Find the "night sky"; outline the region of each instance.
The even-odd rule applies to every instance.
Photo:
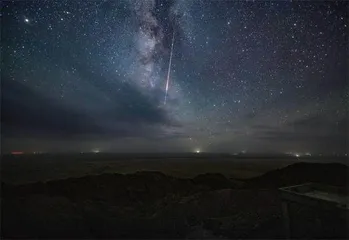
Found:
[[[199,149],[206,152],[280,152],[345,153],[347,148],[348,96],[348,1],[302,1],[193,1],[183,0],[163,1],[147,0],[93,1],[80,0],[68,1],[40,1],[3,1],[1,16],[1,50],[2,54],[1,85],[1,125],[2,151],[72,151],[145,152],[191,152]],[[173,35],[174,41],[167,100],[165,105],[166,83]]]

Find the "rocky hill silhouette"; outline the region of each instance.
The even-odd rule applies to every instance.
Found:
[[[339,164],[320,164],[298,163],[282,169],[269,172],[262,176],[244,181],[226,178],[223,174],[208,173],[199,175],[191,179],[182,179],[168,176],[160,172],[138,172],[131,174],[105,174],[58,180],[21,185],[13,185],[2,183],[1,200],[2,209],[1,216],[2,238],[178,238],[282,238],[281,203],[277,191],[277,187],[308,182],[319,182],[341,186],[345,186],[349,167]]]
[[[261,176],[247,180],[246,184],[251,187],[260,187],[265,188],[286,186],[300,184],[308,182],[313,182],[345,187],[348,183],[348,173],[349,169],[347,165],[342,164],[338,163],[312,163],[300,162],[288,166],[284,168],[271,171]]]

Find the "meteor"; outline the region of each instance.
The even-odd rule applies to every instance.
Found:
[[[166,105],[167,99],[167,95],[169,87],[170,73],[171,69],[172,57],[173,53],[174,39],[174,31],[173,34],[171,48],[169,63],[167,75],[166,87],[165,92],[166,90],[165,94],[164,105]]]

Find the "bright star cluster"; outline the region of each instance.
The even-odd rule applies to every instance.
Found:
[[[235,152],[243,150],[261,152],[346,152],[347,147],[348,95],[348,1],[202,1],[170,0],[72,1],[63,0],[59,1],[4,1],[2,8],[2,87],[1,132],[4,151],[87,151],[94,148],[99,151],[132,152],[158,151],[179,152],[201,151],[206,152]],[[173,54],[167,100],[164,104],[166,82],[172,39],[174,35]]]

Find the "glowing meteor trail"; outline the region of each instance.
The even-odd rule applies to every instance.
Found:
[[[167,96],[169,85],[170,76],[171,66],[173,52],[174,40],[174,31],[173,34],[171,49],[169,63],[167,75],[166,87],[165,92],[166,90],[164,104],[165,106],[167,101]]]

